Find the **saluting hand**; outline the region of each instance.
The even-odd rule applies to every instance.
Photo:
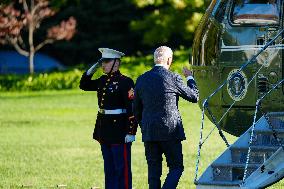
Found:
[[[99,61],[95,63],[92,67],[88,69],[87,74],[87,75],[91,75],[91,74],[95,73],[99,66],[101,66],[102,60],[101,62],[101,58]]]
[[[182,69],[183,74],[185,77],[192,76],[193,75],[191,69],[190,71],[187,67],[183,67],[183,71]]]

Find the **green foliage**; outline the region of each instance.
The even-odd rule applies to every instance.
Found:
[[[0,75],[0,91],[25,91],[48,90],[75,89],[79,87],[80,79],[84,71],[89,68],[85,68],[73,69],[68,71],[62,72],[58,72],[46,73],[31,75]],[[120,70],[123,74],[128,76],[135,81],[138,77],[146,71],[151,69],[154,64],[153,61],[153,55],[149,55],[145,56],[141,56],[137,57],[132,56],[124,57],[121,64]],[[190,52],[185,50],[186,49],[182,49],[174,52],[174,58],[171,70],[181,74],[182,66],[188,66],[188,61]],[[93,78],[96,78],[102,75],[102,70],[100,69],[94,74]]]
[[[7,4],[11,3],[12,0],[1,0],[0,5],[0,6],[4,4],[4,5]]]
[[[44,73],[42,74],[28,75],[20,76],[22,75],[7,75],[9,76],[1,75],[0,78],[0,91],[22,91],[29,90],[33,91],[38,90],[45,90],[49,89],[49,90],[53,89],[57,90],[62,89],[67,89],[78,88],[78,86],[81,76],[83,72],[77,69],[72,70],[64,72]]]
[[[91,63],[97,59],[101,55],[97,49],[101,47],[106,47],[120,50],[128,55],[133,54],[139,49],[142,48],[140,41],[141,41],[140,37],[137,33],[133,32],[129,29],[129,24],[132,19],[136,19],[138,17],[135,6],[127,0],[98,1],[96,0],[61,0],[61,6],[63,2],[66,2],[60,11],[53,19],[47,20],[47,26],[57,23],[61,20],[73,15],[77,21],[77,32],[74,37],[74,38],[67,42],[63,41],[45,47],[43,51],[62,61],[66,65],[74,65],[80,63]],[[44,25],[42,29],[44,32]],[[67,51],[68,56],[65,55]],[[55,6],[59,6],[56,3]]]
[[[90,64],[100,57],[100,53],[97,49],[101,47],[106,47],[119,50],[130,56],[134,56],[141,53],[146,54],[162,44],[166,44],[172,48],[177,50],[181,45],[189,49],[192,43],[195,28],[201,16],[205,10],[207,0],[113,0],[109,1],[83,0],[50,0],[51,4],[58,12],[55,16],[44,20],[37,32],[34,40],[36,44],[45,39],[47,29],[52,26],[59,24],[61,20],[65,20],[71,16],[75,17],[77,21],[77,31],[74,37],[69,41],[59,41],[52,45],[45,46],[41,51],[59,60],[65,65],[73,65],[85,63]],[[0,4],[7,1],[8,2],[12,0],[2,0]],[[0,48],[11,48],[6,46]]]
[[[58,9],[66,7],[68,4],[76,4],[78,5],[80,0],[50,0],[50,3],[53,8]]]
[[[193,33],[204,11],[204,4],[203,0],[146,0],[133,0],[133,3],[145,12],[145,13],[142,19],[134,20],[131,23],[131,27],[134,31],[141,32],[141,35],[143,35],[143,40],[144,44],[151,45],[166,43],[172,44],[175,46],[181,45],[185,45],[191,43],[193,37]]]
[[[42,51],[58,59],[66,65],[75,65],[79,63],[84,63],[88,64],[93,62],[101,56],[97,49],[101,47],[107,47],[119,50],[130,56],[134,56],[141,52],[145,54],[162,44],[166,44],[174,49],[178,49],[181,45],[189,49],[192,43],[195,28],[201,16],[205,10],[205,5],[202,0],[117,0],[105,1],[83,0],[53,0],[52,5],[61,10],[52,19],[46,20],[41,27],[39,36],[44,36],[47,27],[58,24],[60,20],[65,19],[73,15],[78,22],[76,35],[69,41],[60,41],[52,45],[45,46]]]

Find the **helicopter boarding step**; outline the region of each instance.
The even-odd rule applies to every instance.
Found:
[[[223,154],[216,159],[205,171],[195,183],[197,189],[254,189],[266,187],[280,180],[284,177],[284,151],[282,146],[284,143],[284,112],[279,112],[275,113],[271,113],[267,114],[268,121],[263,115],[257,122],[256,121],[253,138],[250,148],[250,154],[248,166],[244,183],[243,180],[246,164],[250,138],[252,131],[252,127],[246,131],[243,135],[240,136],[238,140],[223,152]],[[273,133],[276,133],[276,138],[274,137]]]

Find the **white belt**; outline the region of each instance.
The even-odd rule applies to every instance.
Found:
[[[117,109],[111,110],[99,109],[99,112],[102,114],[121,114],[126,113],[126,109]]]

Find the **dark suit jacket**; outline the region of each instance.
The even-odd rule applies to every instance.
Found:
[[[136,83],[134,103],[133,106],[134,114],[141,128],[143,142],[152,141],[185,140],[185,135],[180,114],[178,110],[178,104],[179,96],[191,102],[196,103],[199,98],[199,92],[195,82],[193,79],[188,80],[187,87],[180,76],[160,66],[155,66],[153,69],[145,73],[138,78]]]

